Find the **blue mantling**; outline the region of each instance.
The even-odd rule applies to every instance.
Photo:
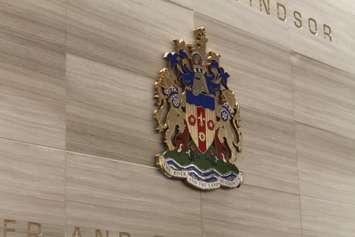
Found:
[[[195,77],[195,73],[192,69],[192,64],[185,65],[182,60],[190,58],[188,54],[185,50],[182,49],[176,52],[169,52],[165,54],[165,57],[168,62],[170,67],[177,70],[178,76],[181,81],[185,86],[190,87],[194,84]],[[214,60],[210,60],[208,64],[208,70],[204,74],[204,79],[206,82],[208,89],[208,93],[211,94],[216,95],[216,92],[220,91],[222,86],[227,88],[228,79],[230,75],[221,67],[219,65],[218,61]],[[194,98],[193,101],[197,101]],[[195,103],[199,104],[198,102]]]
[[[201,106],[208,109],[213,110],[215,109],[215,105],[214,98],[208,95],[202,94],[195,95],[189,90],[187,90],[186,93],[186,99],[187,103],[192,104],[197,106]]]

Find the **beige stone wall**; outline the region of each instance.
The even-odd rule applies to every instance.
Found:
[[[352,0],[333,1],[279,0],[287,9],[287,22],[279,21],[275,7],[276,1],[270,0],[270,15],[259,9],[259,1],[241,0],[168,0],[0,0],[0,230],[0,237],[28,236],[28,221],[41,223],[44,236],[72,236],[75,226],[80,226],[82,237],[95,236],[95,229],[117,231],[109,236],[161,236],[168,237],[183,236],[314,237],[322,236],[352,237],[355,232],[355,7]],[[212,192],[198,192],[177,181],[166,179],[153,166],[153,155],[162,149],[159,135],[154,132],[152,86],[163,63],[162,54],[171,48],[171,40],[178,38],[190,40],[193,26],[206,26],[209,40],[208,47],[222,54],[221,63],[231,75],[230,86],[236,89],[241,106],[241,115],[244,138],[244,153],[237,165],[246,173],[246,183],[238,190],[219,190]],[[312,36],[306,26],[301,29],[296,28],[291,15],[294,9],[302,13],[304,22],[310,17],[316,19],[319,27],[327,23],[333,28],[332,43],[320,33]],[[16,224],[3,219],[15,219]]]

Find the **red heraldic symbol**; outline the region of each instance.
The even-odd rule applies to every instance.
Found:
[[[201,106],[197,106],[192,104],[186,104],[186,119],[188,126],[189,132],[192,139],[196,145],[199,151],[202,153],[206,152],[213,142],[215,135],[215,121],[216,115],[214,110],[207,109]]]

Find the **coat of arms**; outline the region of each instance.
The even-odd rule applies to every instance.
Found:
[[[162,134],[167,150],[156,155],[156,163],[165,175],[186,180],[191,185],[202,190],[210,190],[222,187],[234,188],[240,186],[242,182],[242,175],[235,164],[238,156],[241,151],[241,134],[239,120],[239,105],[232,90],[228,86],[229,75],[219,64],[220,55],[213,52],[206,52],[207,40],[204,27],[198,27],[194,32],[195,43],[189,45],[182,40],[173,40],[174,51],[168,52],[163,56],[168,66],[160,71],[160,76],[154,85],[157,110],[153,113],[157,123],[157,130]]]

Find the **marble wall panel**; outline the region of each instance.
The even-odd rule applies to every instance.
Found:
[[[12,141],[4,139],[0,139],[0,188],[1,192],[0,199],[0,217],[11,219],[37,222],[64,226],[65,222],[65,217],[64,208],[65,204],[64,200],[65,192],[65,158],[64,151],[46,147]]]
[[[171,48],[172,39],[191,38],[191,31],[193,23],[192,11],[168,2],[159,0],[139,1],[131,1],[127,0],[121,1],[109,0],[105,1],[87,0],[70,0],[68,3],[68,30],[67,45],[69,53],[78,55],[95,61],[104,63],[109,65],[116,66],[155,78],[163,65],[162,55]]]
[[[0,137],[60,148],[64,148],[65,116],[65,39],[66,32],[65,5],[60,1],[31,0],[27,1],[14,0],[14,1],[0,1],[0,109]]]
[[[354,222],[355,224],[355,206],[353,205],[344,204],[340,202],[333,202],[317,199],[307,197],[303,196],[301,200],[302,204],[301,212],[302,216],[303,236],[306,237],[336,236],[343,237],[350,237],[354,235],[355,229]]]
[[[299,193],[298,168],[296,153],[294,124],[293,121],[289,121],[258,112],[243,108],[241,110],[242,121],[241,123],[243,135],[243,144],[241,157],[236,164],[244,173],[245,181],[246,184],[255,185],[261,187],[298,194]]]
[[[128,232],[135,236],[152,236],[156,235],[167,236],[201,236],[200,193],[183,184],[179,181],[165,178],[157,169],[142,165],[74,153],[68,152],[67,157],[67,179],[66,196],[67,202],[66,209],[68,225],[98,228]]]
[[[247,236],[254,237],[265,236],[276,237],[278,236],[283,237],[288,236],[297,237],[301,236],[301,231],[299,205],[299,196],[294,194],[267,189],[249,185],[244,185],[239,190],[225,191],[220,191],[208,193],[202,193],[202,209],[204,236]]]
[[[161,144],[159,135],[155,133],[153,117],[153,79],[138,75],[128,71],[105,65],[72,55],[67,55],[67,84],[68,88],[67,95],[67,137],[66,142],[68,150],[134,162],[152,165],[154,156],[156,153],[160,152]]]
[[[295,116],[295,120],[316,127],[327,130],[340,135],[350,138],[355,139],[355,74],[348,73],[298,54],[292,55],[292,75],[295,87],[295,106],[294,110]]]
[[[355,141],[329,132],[304,125],[298,123],[296,132],[297,136],[297,153],[299,162],[300,184],[301,194],[319,199],[329,200],[335,202],[354,204],[355,198],[355,161],[354,157],[355,151]]]

